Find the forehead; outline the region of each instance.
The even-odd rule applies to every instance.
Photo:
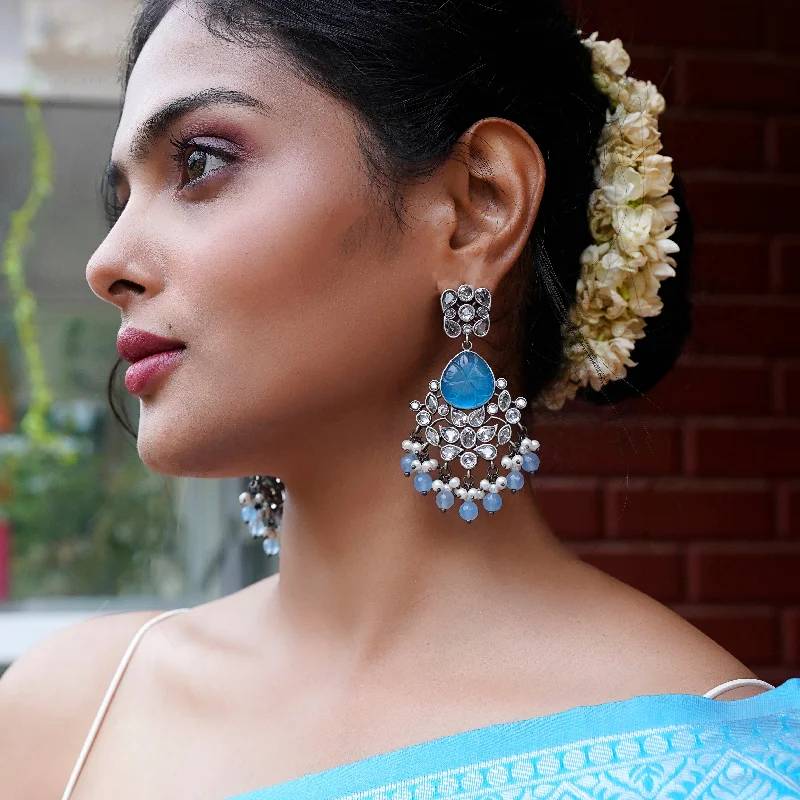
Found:
[[[310,89],[287,66],[286,58],[274,48],[250,47],[227,41],[210,33],[202,21],[201,14],[191,3],[178,3],[169,10],[142,49],[130,76],[113,150],[114,158],[124,158],[139,126],[153,114],[171,101],[213,88],[222,88],[247,93],[271,107],[296,108],[301,94],[310,95]],[[287,102],[287,95],[292,95],[292,103]]]

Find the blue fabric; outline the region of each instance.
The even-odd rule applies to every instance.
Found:
[[[800,679],[791,679],[779,687],[750,698],[726,701],[681,694],[642,696],[623,701],[585,707],[523,721],[495,725],[390,752],[243,795],[228,800],[644,800],[800,800]]]

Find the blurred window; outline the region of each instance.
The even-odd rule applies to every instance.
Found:
[[[33,184],[34,136],[20,92],[32,74],[44,130],[52,148],[51,191],[30,225],[30,240],[21,253],[24,281],[37,303],[32,346],[19,331],[20,299],[5,273],[0,274],[0,669],[53,630],[94,614],[137,608],[166,608],[197,603],[230,592],[264,575],[268,565],[258,545],[247,540],[236,502],[243,482],[164,478],[142,466],[133,442],[114,419],[106,401],[106,382],[116,358],[115,340],[120,312],[93,296],[84,279],[85,264],[105,233],[99,189],[119,116],[118,90],[114,89],[115,64],[107,56],[79,63],[70,79],[69,59],[56,37],[52,43],[25,28],[45,24],[22,4],[0,8],[1,41],[17,47],[18,69],[7,69],[0,83],[0,239],[8,258],[12,213],[23,207]],[[42,419],[53,439],[44,447],[19,425],[36,400],[31,379],[32,357],[41,352],[44,379],[53,399]],[[38,2],[35,11],[41,16],[51,5],[62,10],[74,5]],[[76,25],[81,23],[85,0],[75,0]],[[110,2],[112,16],[130,3]],[[128,397],[128,407],[135,423],[136,405]],[[94,16],[101,12],[96,2],[91,4]]]

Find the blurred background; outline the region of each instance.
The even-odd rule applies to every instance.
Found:
[[[135,2],[123,0],[0,0],[0,314],[0,670],[36,641],[63,626],[93,614],[138,608],[153,609],[192,605],[235,590],[276,568],[248,536],[239,516],[240,481],[169,480],[142,467],[133,444],[110,413],[105,388],[115,359],[119,312],[92,295],[83,276],[86,262],[106,232],[99,189],[119,116],[120,96],[117,80],[118,47],[126,34]],[[129,409],[135,421],[137,404]]]
[[[534,431],[545,453],[534,491],[547,519],[583,558],[676,609],[766,679],[776,684],[800,673],[800,345],[792,326],[800,321],[800,238],[796,224],[800,186],[800,62],[796,41],[800,12],[797,0],[734,0],[721,9],[716,0],[672,0],[668,5],[619,0],[566,0],[583,32],[621,38],[632,57],[632,74],[655,82],[668,100],[662,123],[664,148],[683,177],[695,223],[694,334],[675,371],[644,400],[602,409],[578,401],[557,415],[543,413]],[[131,608],[167,608],[190,605],[236,590],[276,568],[248,538],[238,515],[239,481],[170,480],[146,471],[107,408],[104,386],[114,361],[118,313],[92,296],[84,280],[84,265],[105,233],[98,190],[118,119],[117,46],[126,33],[134,3],[120,0],[0,0],[0,241],[4,247],[0,280],[0,669],[44,635],[86,616]]]

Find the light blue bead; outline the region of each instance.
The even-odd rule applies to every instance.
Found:
[[[443,373],[440,385],[441,393],[446,403],[456,408],[468,410],[482,406],[492,397],[495,389],[495,381],[494,376],[487,362],[474,352],[464,351],[455,356],[447,365]]]
[[[454,495],[452,491],[443,489],[438,492],[436,499],[437,506],[444,511],[452,507],[455,501]]]
[[[417,491],[424,494],[431,490],[433,481],[431,477],[426,473],[418,473],[414,479],[414,486]]]
[[[269,556],[277,555],[280,551],[280,547],[279,543],[276,539],[269,537],[264,539],[262,544],[262,548],[265,554]]]
[[[507,477],[507,487],[513,491],[517,491],[523,487],[524,483],[524,476],[518,471],[512,471]]]
[[[405,474],[410,474],[412,471],[412,464],[416,457],[412,454],[406,454],[400,459],[400,463],[401,469]]]
[[[535,472],[539,468],[540,464],[539,456],[534,453],[527,453],[523,455],[522,469],[528,472]]]
[[[502,505],[502,498],[499,493],[487,493],[483,500],[484,507],[489,513],[493,513],[499,510]]]
[[[249,522],[248,526],[251,534],[254,538],[262,536],[265,534],[267,529],[263,522],[260,518],[255,518]]]
[[[249,523],[258,517],[258,511],[252,506],[246,505],[241,508],[241,516],[244,522]]]
[[[478,515],[478,507],[473,501],[466,501],[460,506],[459,513],[461,518],[468,522],[473,521]]]

